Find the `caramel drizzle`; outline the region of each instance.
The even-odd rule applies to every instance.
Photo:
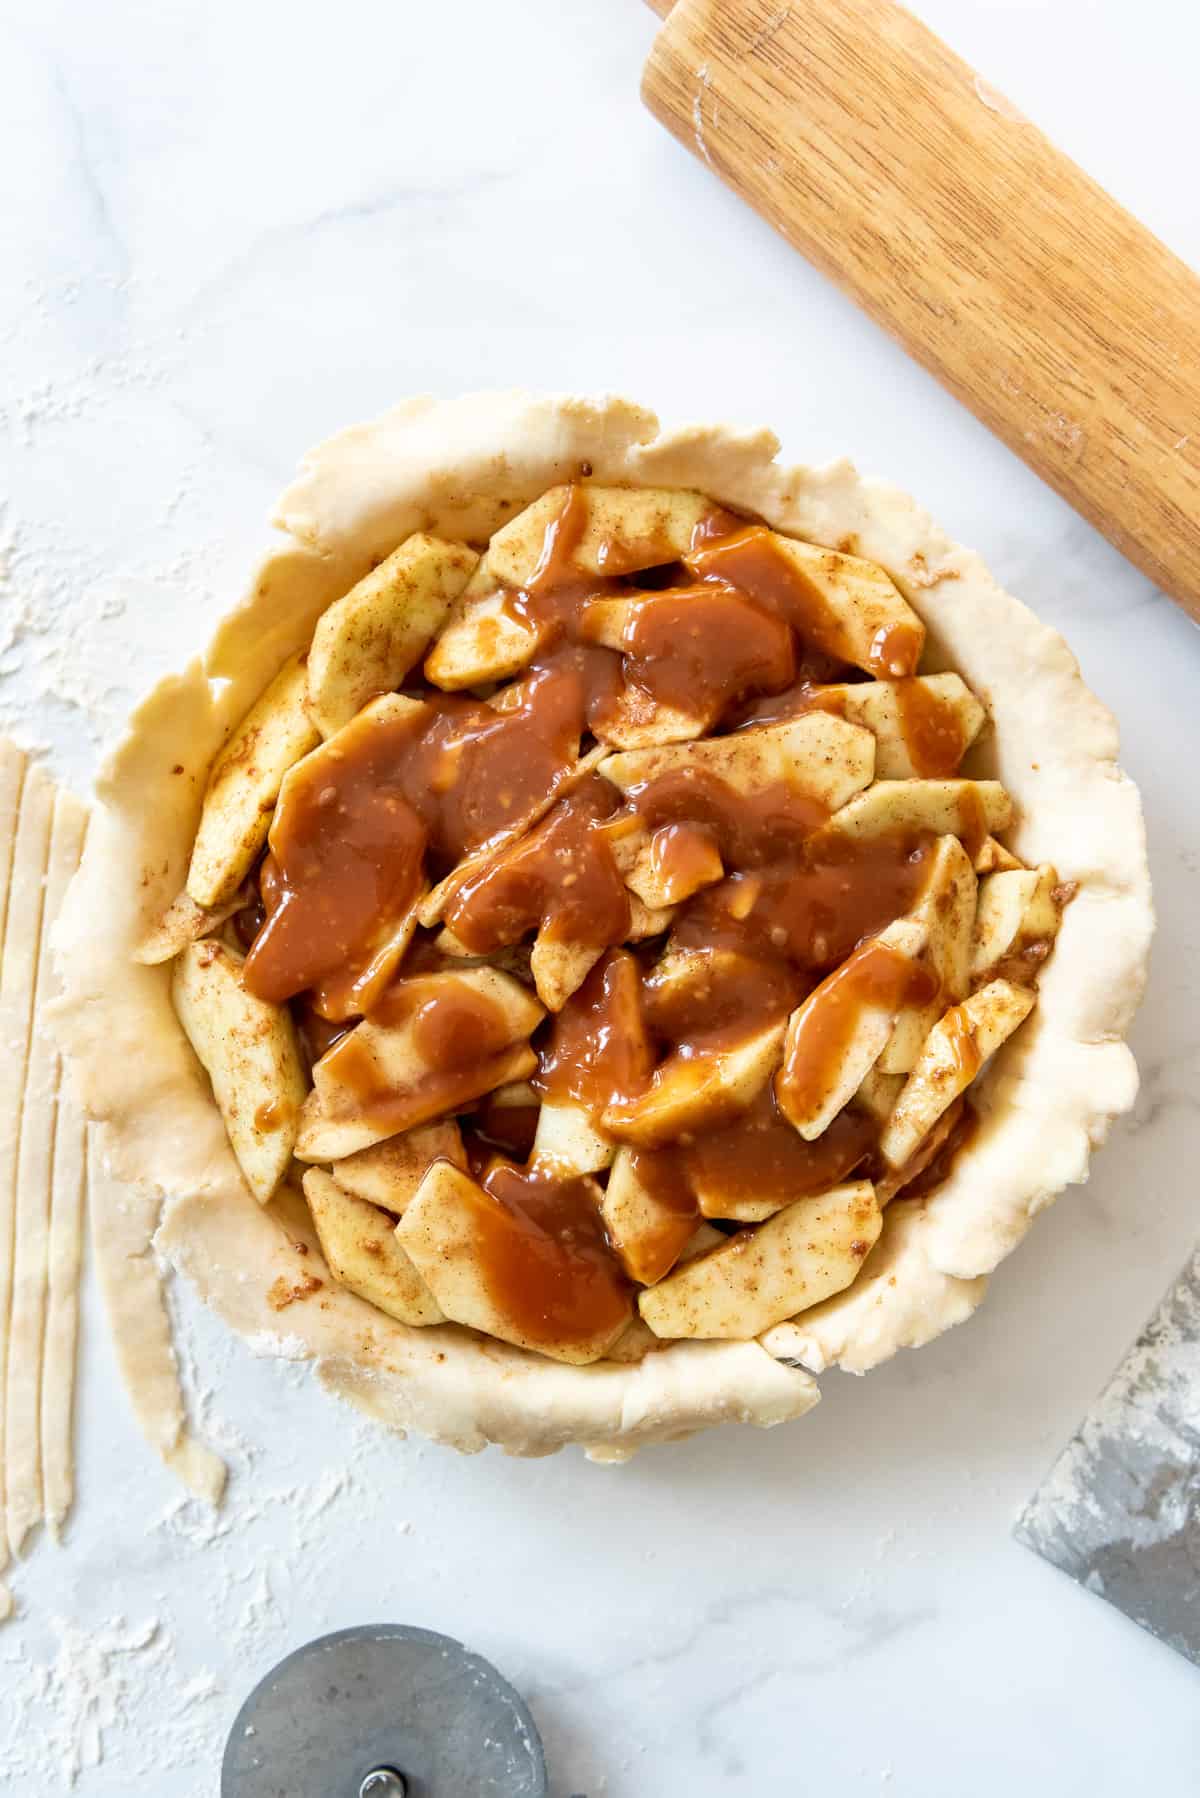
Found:
[[[620,801],[597,779],[545,810],[571,773],[589,730],[631,706],[668,705],[728,728],[786,718],[823,703],[822,684],[863,678],[820,591],[775,550],[764,527],[717,508],[696,528],[687,559],[626,578],[614,558],[601,577],[582,574],[573,559],[588,518],[583,486],[574,483],[547,530],[533,579],[503,603],[537,634],[538,651],[501,706],[415,684],[425,709],[374,734],[315,791],[279,808],[259,878],[262,899],[238,920],[249,941],[245,983],[264,998],[295,999],[305,1041],[361,1098],[375,1124],[399,1130],[421,1117],[465,1111],[470,1162],[515,1228],[496,1235],[492,1293],[534,1341],[604,1325],[628,1304],[628,1285],[602,1228],[590,1182],[547,1182],[494,1155],[494,1144],[527,1154],[533,1108],[501,1108],[483,1086],[504,1076],[512,1050],[486,1000],[443,998],[409,1018],[428,1071],[413,1091],[394,1093],[360,1040],[338,1032],[363,1004],[361,976],[422,888],[476,852],[489,854],[451,899],[445,921],[467,949],[493,955],[539,929],[563,941],[609,948],[578,993],[535,1035],[537,1093],[584,1104],[593,1115],[643,1094],[666,1057],[708,1058],[790,1012],[831,967],[834,1002],[795,1036],[780,1082],[797,1093],[811,1088],[842,1051],[863,1004],[914,998],[924,975],[873,939],[912,904],[925,876],[928,841],[889,839],[813,849],[823,812],[785,785],[747,798],[707,775],[667,776],[630,795],[627,809],[652,831],[652,863],[685,897],[673,922],[673,949],[712,954],[717,971],[703,992],[672,998],[645,983],[646,952],[619,947],[629,930],[629,901],[602,830]],[[697,1193],[719,1188],[735,1198],[792,1197],[841,1179],[871,1155],[874,1125],[851,1107],[812,1145],[781,1119],[770,1083],[747,1110],[684,1144],[638,1153],[637,1168],[671,1220],[650,1259],[666,1271],[698,1218]],[[894,681],[904,739],[920,775],[952,773],[962,749],[955,711],[907,674]],[[630,603],[622,651],[587,640],[587,604],[602,596]],[[872,671],[886,679],[915,656],[903,628],[881,633],[871,652]],[[421,981],[408,978],[374,1008],[374,1021],[397,1023]],[[446,965],[420,930],[401,971]],[[987,834],[981,809],[966,805],[962,825],[969,840]],[[965,1068],[978,1053],[965,1025],[954,1042]]]

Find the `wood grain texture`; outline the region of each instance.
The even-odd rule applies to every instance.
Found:
[[[1153,580],[1200,621],[1200,279],[895,0],[678,0],[651,50],[642,95],[658,118],[871,315]]]

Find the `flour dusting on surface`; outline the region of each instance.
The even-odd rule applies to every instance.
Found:
[[[204,1669],[180,1681],[177,1673],[174,1640],[158,1617],[132,1624],[118,1615],[89,1631],[59,1617],[51,1622],[57,1645],[49,1658],[40,1661],[14,1651],[0,1658],[7,1671],[0,1692],[0,1775],[16,1792],[55,1791],[75,1787],[84,1771],[99,1767],[105,1759],[107,1740],[132,1701],[150,1698],[163,1726],[140,1730],[135,1741],[123,1736],[122,1768],[149,1779],[183,1766],[208,1751],[211,1709],[220,1689],[216,1676]],[[34,1706],[48,1706],[54,1719],[47,1730],[33,1730],[21,1726]]]

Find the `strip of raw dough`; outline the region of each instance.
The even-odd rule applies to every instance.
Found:
[[[43,1363],[41,1422],[43,1453],[43,1488],[45,1520],[52,1536],[57,1542],[74,1500],[74,1420],[79,1304],[84,1224],[86,1125],[67,1080],[60,1084],[55,1141],[48,1274],[48,1306]]]
[[[3,977],[3,954],[18,810],[26,763],[25,755],[7,740],[0,738],[0,985]],[[2,1439],[0,1437],[0,1573],[8,1560],[5,1519]],[[5,1102],[0,1092],[0,1195],[6,1193],[9,1170],[4,1154],[3,1121]],[[11,1614],[12,1602],[8,1588],[0,1580],[0,1622]],[[0,1343],[6,1343],[7,1312],[0,1309]],[[0,1196],[0,1216],[6,1216],[4,1198]],[[4,1054],[4,1045],[0,1043],[0,1054]]]
[[[0,1053],[7,1077],[0,1084],[0,1572],[7,1564],[10,1539],[7,1464],[8,1414],[7,1400],[18,1204],[18,1169],[22,1120],[28,1076],[38,949],[53,805],[53,783],[12,744],[0,744],[3,787],[0,815],[0,855],[4,856],[0,948]],[[0,1588],[0,1617],[12,1607],[7,1592]]]
[[[56,1107],[48,1223],[45,1327],[43,1340],[40,1427],[42,1455],[43,1515],[53,1538],[57,1541],[74,1499],[73,1421],[78,1329],[78,1305],[82,1258],[86,1127],[59,1058],[56,1054]],[[42,949],[43,958],[49,959],[49,925],[56,921],[63,889],[79,864],[87,823],[87,810],[74,796],[60,791],[56,802]]]
[[[125,1385],[143,1436],[194,1495],[216,1506],[220,1501],[228,1474],[223,1460],[189,1432],[167,1308],[152,1242],[162,1203],[150,1188],[114,1180],[105,1166],[102,1130],[93,1125],[89,1132],[88,1179],[92,1250],[114,1346]]]
[[[79,802],[31,769],[26,775],[26,794],[33,784],[39,806],[43,783],[52,792],[51,826],[41,871],[40,904],[21,911],[10,909],[6,948],[11,944],[21,965],[29,960],[26,937],[37,942],[32,1025],[20,1122],[4,1445],[8,1535],[11,1554],[18,1555],[31,1529],[42,1520],[44,1510],[42,1436],[43,1357],[48,1295],[50,1232],[61,1061],[42,1016],[54,987],[49,938],[67,885],[79,862],[85,814]]]

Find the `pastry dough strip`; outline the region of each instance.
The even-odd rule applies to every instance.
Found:
[[[53,807],[53,786],[48,777],[11,744],[0,747],[4,771],[4,812],[0,816],[0,840],[5,858],[3,938],[0,953],[0,1046],[10,1077],[0,1084],[0,1570],[7,1564],[9,1547],[15,1533],[10,1524],[12,1491],[8,1468],[8,1451],[12,1432],[10,1411],[15,1285],[21,1199],[19,1181],[22,1128],[29,1072],[32,1023],[45,878]],[[23,1354],[18,1343],[16,1361],[23,1366]],[[22,1514],[23,1498],[17,1495],[17,1514]],[[6,1599],[0,1599],[0,1615],[7,1611]]]
[[[49,1204],[40,1416],[43,1516],[56,1540],[74,1500],[73,1412],[78,1329],[78,1298],[82,1256],[86,1127],[56,1053],[56,1102]],[[50,967],[50,927],[56,920],[63,890],[78,866],[87,825],[87,810],[74,796],[61,791],[56,802],[50,878],[47,892],[42,954],[48,972]]]
[[[36,916],[36,968],[33,985],[33,1006],[19,1137],[16,1207],[5,1417],[5,1454],[7,1521],[10,1551],[19,1554],[29,1532],[43,1517],[41,1416],[43,1347],[47,1307],[49,1248],[60,1060],[42,1015],[54,985],[49,938],[65,888],[79,861],[84,811],[71,796],[58,791],[38,770],[37,801],[40,805],[43,786],[51,797],[51,824],[43,859],[38,903],[9,918],[10,931],[33,934]],[[27,793],[35,777],[30,773],[25,784]]]
[[[113,1345],[125,1387],[143,1436],[194,1495],[216,1505],[223,1494],[227,1470],[224,1462],[189,1431],[162,1279],[152,1243],[162,1202],[152,1189],[113,1179],[105,1164],[102,1130],[94,1125],[89,1133],[88,1160],[89,1205],[94,1263],[106,1308]]]

